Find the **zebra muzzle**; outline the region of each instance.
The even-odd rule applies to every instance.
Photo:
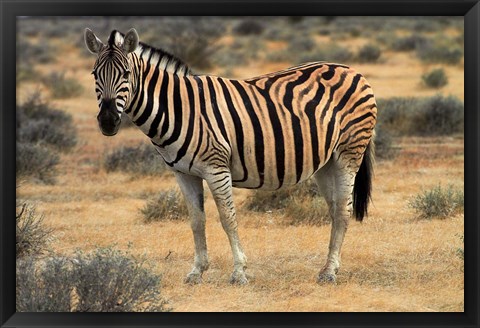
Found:
[[[102,107],[97,117],[99,127],[103,135],[108,136],[114,136],[118,131],[120,124],[121,120],[119,116],[116,111],[116,108]]]

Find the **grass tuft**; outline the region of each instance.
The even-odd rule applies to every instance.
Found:
[[[107,154],[104,160],[104,166],[107,172],[119,171],[137,174],[152,175],[159,175],[164,173],[166,169],[164,162],[160,155],[156,151],[152,145],[144,144],[140,144],[136,146],[123,146],[113,151],[109,154]]]
[[[156,196],[148,200],[145,206],[140,210],[143,216],[144,222],[148,223],[167,220],[185,220],[188,216],[188,209],[181,194],[175,190],[168,190],[160,193]]]
[[[425,85],[431,88],[440,88],[448,84],[448,79],[443,68],[438,68],[422,75],[422,79]]]

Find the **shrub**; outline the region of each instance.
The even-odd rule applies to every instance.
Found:
[[[458,47],[453,47],[449,45],[439,45],[432,42],[427,42],[420,45],[416,48],[418,58],[426,62],[440,63],[455,64],[459,63],[463,56],[463,51]]]
[[[245,19],[236,24],[233,28],[232,31],[234,35],[244,36],[249,35],[259,35],[263,32],[264,28],[263,24],[261,23],[257,20],[249,18],[250,19]]]
[[[149,38],[147,43],[155,46],[159,46],[174,54],[186,62],[189,67],[202,70],[210,68],[214,65],[211,61],[212,55],[220,49],[220,45],[216,43],[225,30],[222,20],[204,19],[196,17],[190,18],[183,18],[175,17],[175,18],[164,20],[160,31],[156,31],[155,35]]]
[[[44,183],[53,183],[56,172],[55,167],[59,162],[59,156],[48,148],[42,145],[18,142],[16,144],[16,172],[17,178],[30,177],[35,178]]]
[[[423,75],[422,74],[422,79],[426,86],[433,88],[439,88],[444,86],[448,84],[448,79],[443,68],[439,68],[431,71]]]
[[[66,98],[75,97],[81,95],[83,91],[83,87],[77,80],[70,78],[66,78],[64,73],[53,72],[44,79],[44,83],[51,91],[52,96],[55,98]]]
[[[440,95],[437,95],[430,98],[426,98],[419,103],[420,108],[421,109],[414,113],[411,121],[412,123],[412,133],[418,135],[446,135],[454,133],[462,132],[464,128],[464,107],[462,102],[453,96],[444,97]]]
[[[412,35],[395,39],[391,45],[391,48],[396,51],[411,51],[417,49],[417,47],[420,47],[428,42],[428,39],[423,36],[412,34]]]
[[[54,58],[55,51],[50,44],[46,42],[34,43],[26,41],[24,38],[20,38],[16,45],[16,52],[17,62],[31,65],[38,64],[42,64],[49,63],[54,61],[55,57]]]
[[[371,44],[367,44],[359,49],[359,51],[357,55],[357,60],[361,62],[366,62],[370,63],[375,62],[378,60],[381,55],[381,51],[379,47],[376,46]]]
[[[28,257],[17,260],[16,267],[16,310],[19,312],[69,312],[72,308],[72,298],[71,296],[74,285],[73,278],[70,266],[70,262],[66,258],[58,257],[41,260],[34,257]]]
[[[48,103],[42,100],[39,94],[33,94],[29,99],[16,108],[17,116],[17,140],[26,143],[39,143],[46,144],[60,151],[67,151],[73,148],[76,144],[76,131],[73,125],[71,115],[51,107]]]
[[[414,210],[417,214],[418,218],[424,219],[441,218],[446,218],[456,212],[462,211],[464,207],[464,194],[462,190],[457,190],[450,186],[444,189],[440,185],[430,190],[424,191],[414,197],[409,201],[408,206]]]
[[[165,165],[163,160],[155,150],[153,146],[146,144],[140,144],[136,146],[123,146],[106,155],[104,162],[104,166],[107,172],[116,171],[120,171],[138,174],[153,175],[165,173]]]
[[[377,124],[375,128],[375,157],[378,159],[391,159],[395,156],[396,152],[395,148],[393,148],[393,137],[387,129],[383,128],[383,124]]]
[[[34,207],[26,203],[21,204],[23,205],[17,206],[16,221],[16,257],[19,258],[31,255],[39,255],[44,254],[47,249],[47,246],[51,238],[53,230],[44,225],[44,215],[38,216]]]
[[[379,99],[377,102],[379,110],[379,123],[392,134],[399,135],[445,135],[462,132],[464,127],[464,107],[462,102],[457,98],[453,96],[444,97],[440,95],[436,95],[428,98],[405,98],[397,97],[386,99]]]
[[[89,254],[77,253],[73,263],[73,270],[75,285],[75,291],[79,301],[74,311],[81,312],[133,312],[164,311],[165,302],[160,296],[160,287],[161,277],[153,273],[144,259],[137,260],[127,252],[116,250],[111,247],[100,248]]]
[[[180,220],[184,219],[188,217],[188,210],[183,198],[180,193],[174,190],[169,190],[160,193],[155,197],[151,198],[146,204],[142,210],[141,208],[141,213],[143,214],[144,220],[147,223],[158,221],[169,220]]]
[[[143,259],[137,259],[127,252],[116,250],[111,247],[97,249],[89,254],[85,254],[79,251],[72,258],[58,257],[39,259],[29,257],[21,260],[17,260],[17,279],[16,288],[17,312],[114,312],[169,311],[165,308],[166,302],[160,297],[160,287],[161,277],[153,272],[151,266]]]

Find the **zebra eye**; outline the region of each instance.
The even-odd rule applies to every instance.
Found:
[[[128,79],[130,74],[130,72],[131,71],[127,70],[123,73],[123,78],[126,79]]]

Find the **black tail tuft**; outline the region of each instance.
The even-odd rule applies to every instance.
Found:
[[[371,198],[372,179],[373,171],[374,151],[374,147],[373,140],[371,140],[368,145],[365,151],[360,168],[359,169],[356,176],[353,191],[353,207],[355,215],[357,221],[363,221],[364,216],[368,215],[368,204]]]

